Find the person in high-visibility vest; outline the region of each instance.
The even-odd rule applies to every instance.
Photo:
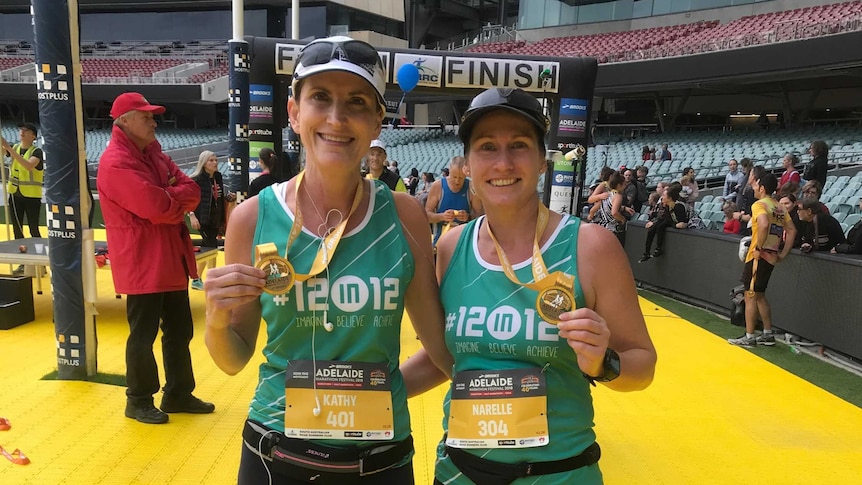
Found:
[[[18,123],[20,142],[12,146],[3,138],[2,147],[5,156],[12,159],[9,174],[9,180],[7,184],[8,204],[10,208],[14,234],[15,239],[24,239],[23,224],[27,220],[31,237],[40,238],[39,224],[44,170],[43,151],[34,145],[37,135],[37,127],[31,123]]]

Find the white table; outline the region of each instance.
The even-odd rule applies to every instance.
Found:
[[[50,267],[50,261],[48,251],[48,238],[23,238],[0,242],[0,264],[5,264],[33,266],[35,270],[34,277],[37,294],[42,294],[42,277],[48,273],[44,269]],[[219,248],[202,247],[195,254],[196,262],[205,264],[204,268],[215,267]],[[96,241],[94,247],[104,249],[108,244]],[[22,253],[18,248],[26,245],[27,251]],[[42,251],[37,253],[37,244],[41,246]],[[110,269],[109,263],[102,268]],[[115,296],[119,298],[120,294]]]

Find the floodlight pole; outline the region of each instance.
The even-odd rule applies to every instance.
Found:
[[[293,40],[297,40],[300,38],[299,34],[300,26],[299,22],[300,0],[292,0],[291,7],[291,37]]]

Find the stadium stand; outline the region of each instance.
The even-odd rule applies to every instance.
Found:
[[[799,40],[820,36],[862,30],[862,2],[856,1],[799,8],[790,10],[743,17],[724,24],[716,20],[619,32],[549,38],[530,44],[522,40],[513,40],[480,44],[466,48],[468,52],[502,53],[555,56],[595,56],[600,63],[617,62],[677,56],[779,42]]]
[[[186,44],[178,42],[167,44],[142,41],[116,41],[109,43],[99,41],[81,44],[82,83],[178,84],[200,84],[227,75],[227,40],[211,40],[206,41],[193,41]],[[0,81],[30,82],[35,75],[33,64],[35,56],[32,47],[24,41],[8,41],[0,44]]]

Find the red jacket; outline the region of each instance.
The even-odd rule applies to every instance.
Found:
[[[109,255],[116,292],[124,294],[145,294],[188,289],[188,277],[197,278],[194,250],[184,218],[185,213],[194,210],[199,203],[200,191],[198,184],[184,174],[168,156],[163,153],[157,141],[150,144],[141,152],[119,127],[114,126],[110,143],[100,159],[97,177],[97,187],[107,234]]]

